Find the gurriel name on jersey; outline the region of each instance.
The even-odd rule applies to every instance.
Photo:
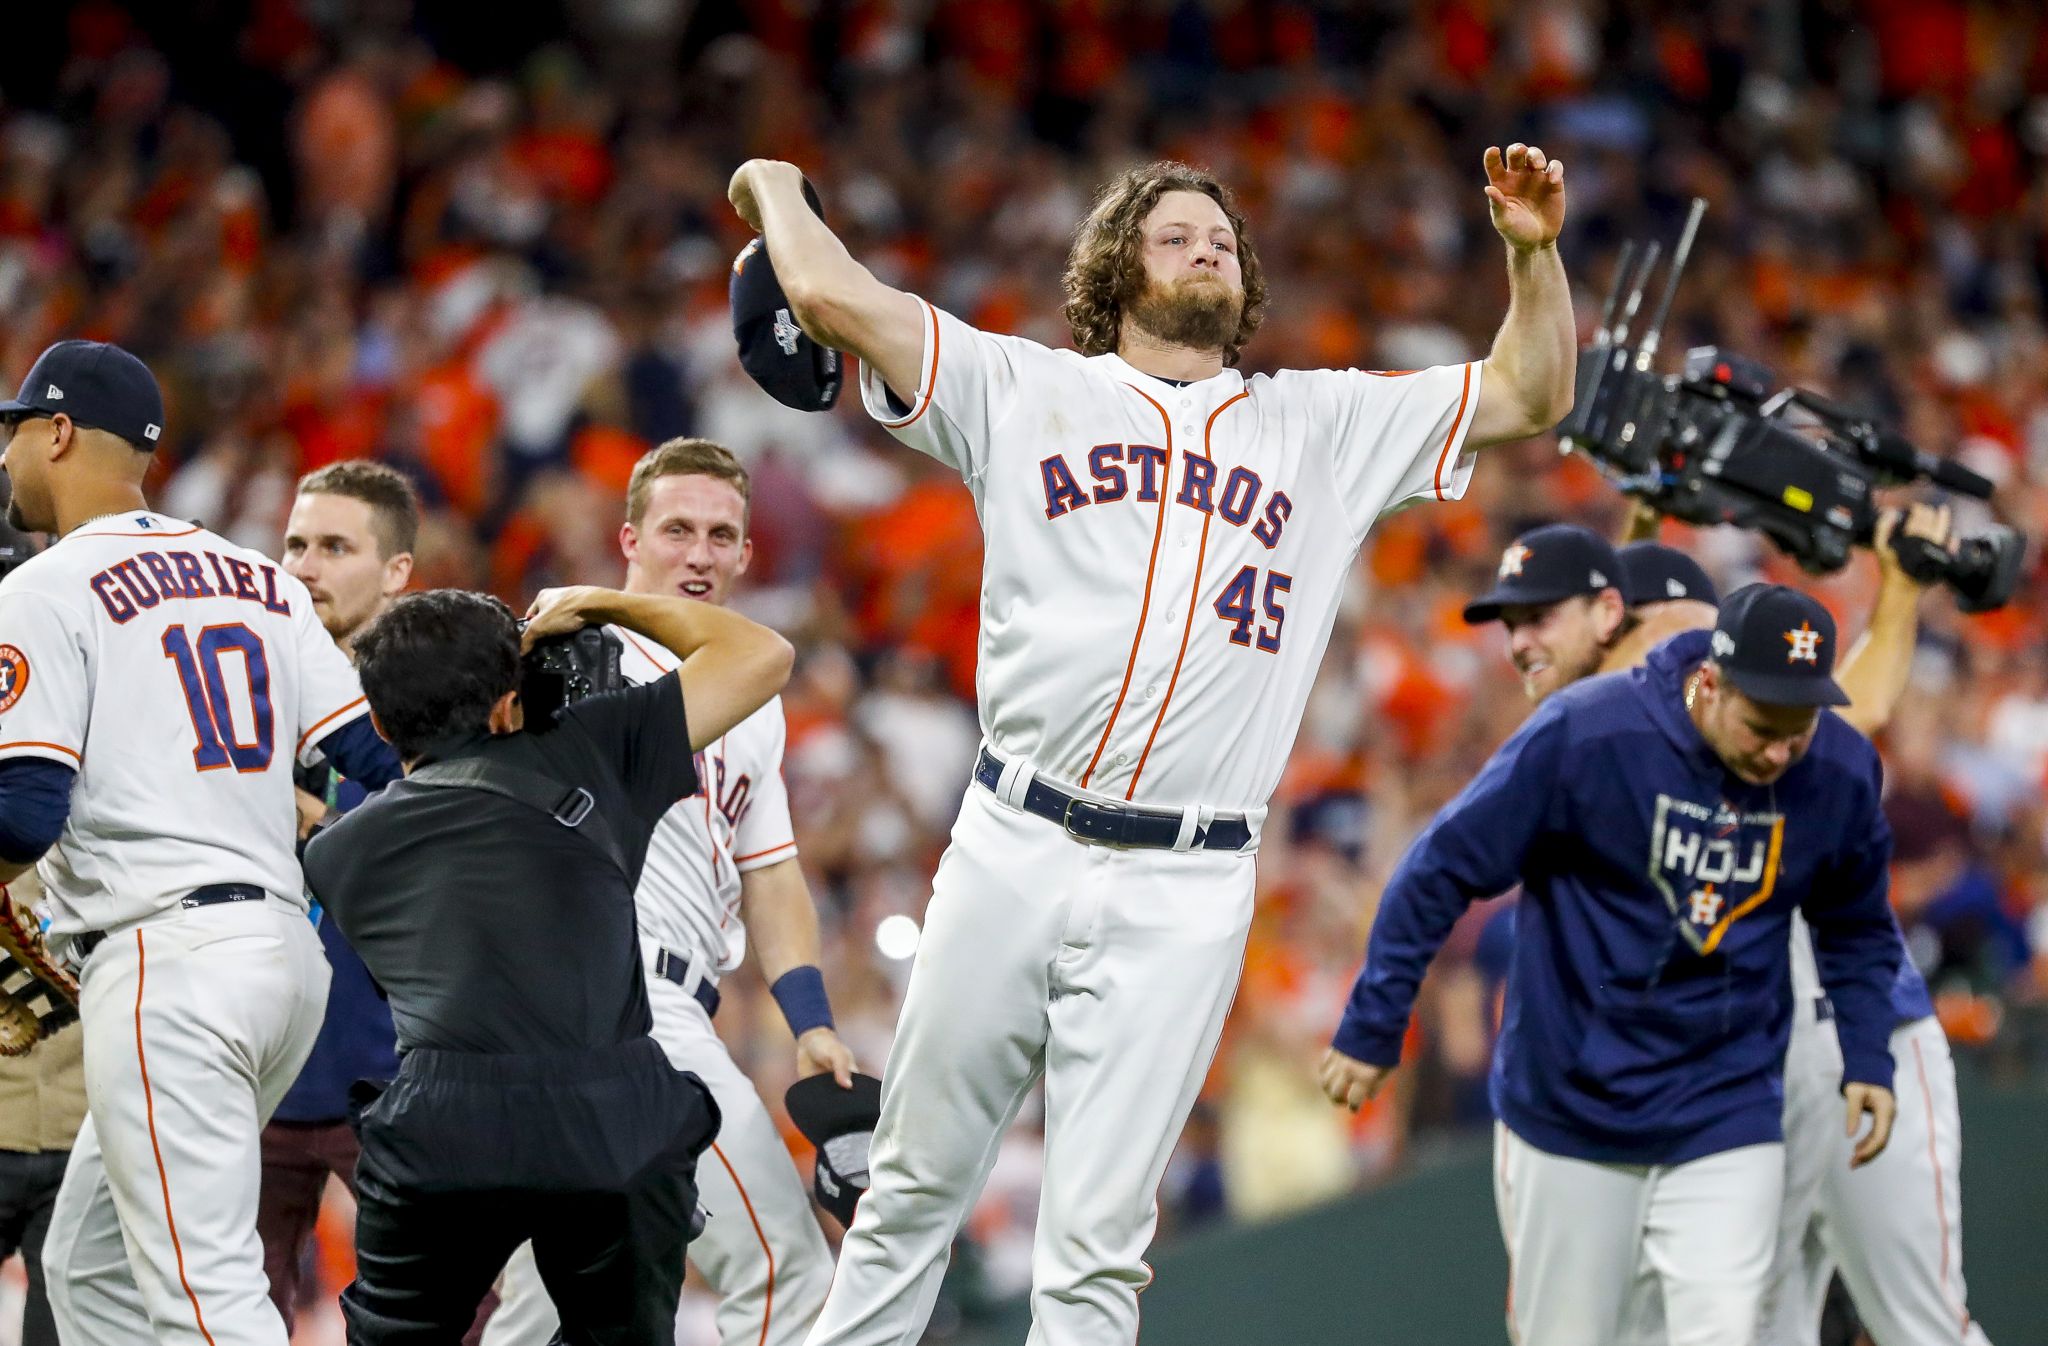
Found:
[[[87,584],[116,624],[123,624],[166,599],[226,597],[256,603],[274,614],[290,615],[290,606],[280,592],[276,567],[252,564],[235,556],[223,557],[210,550],[167,549],[143,551],[93,575]]]

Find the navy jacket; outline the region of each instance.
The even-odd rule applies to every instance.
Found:
[[[1847,1080],[1891,1087],[1892,992],[1903,945],[1887,901],[1891,834],[1879,806],[1881,769],[1872,745],[1827,711],[1806,755],[1772,786],[1751,786],[1729,773],[1700,736],[1682,704],[1685,675],[1707,655],[1708,632],[1674,636],[1635,671],[1592,679],[1552,696],[1415,841],[1392,877],[1373,926],[1367,958],[1332,1045],[1365,1063],[1395,1065],[1422,973],[1469,902],[1523,884],[1504,1018],[1490,1082],[1495,1113],[1525,1141],[1548,1152],[1600,1162],[1671,1164],[1781,1137],[1782,1071],[1790,1024],[1789,919],[1795,903],[1811,922],[1822,980],[1835,1006]]]
[[[358,955],[351,948],[334,921],[316,907],[317,928],[333,973],[321,1028],[306,1063],[274,1114],[274,1119],[290,1123],[329,1124],[346,1120],[349,1088],[357,1079],[391,1079],[399,1067],[392,1010]],[[340,778],[323,766],[329,803],[340,813],[352,810],[368,796],[363,785]]]

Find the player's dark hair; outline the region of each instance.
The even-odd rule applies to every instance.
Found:
[[[629,478],[626,519],[637,527],[644,519],[653,485],[660,479],[671,476],[702,475],[726,482],[738,492],[750,514],[751,494],[749,474],[730,449],[709,440],[690,437],[680,437],[668,440],[648,452],[637,461]]]
[[[370,707],[402,761],[412,761],[434,740],[487,733],[492,705],[518,685],[520,640],[514,612],[496,597],[470,591],[443,589],[403,595],[364,628],[353,643],[358,673]]]
[[[1102,188],[1090,212],[1076,232],[1063,279],[1065,311],[1077,348],[1087,356],[1115,352],[1128,309],[1143,293],[1147,278],[1142,261],[1142,223],[1165,193],[1183,190],[1207,195],[1221,207],[1236,236],[1244,297],[1237,330],[1223,349],[1224,364],[1232,366],[1263,320],[1268,288],[1243,215],[1229,189],[1208,171],[1175,161],[1159,161],[1125,171]]]
[[[356,459],[336,462],[300,478],[297,494],[334,494],[359,500],[369,506],[382,561],[415,550],[421,509],[418,494],[411,480],[386,464],[368,460]]]

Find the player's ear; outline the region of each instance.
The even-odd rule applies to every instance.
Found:
[[[77,441],[77,426],[67,414],[59,412],[50,418],[49,461],[55,462],[68,454]]]
[[[633,522],[629,521],[621,524],[618,536],[618,542],[622,557],[630,563],[637,561],[637,530]]]
[[[414,555],[409,552],[402,552],[385,561],[382,591],[386,597],[393,597],[405,590],[410,582],[414,565]]]
[[[368,712],[372,728],[382,740],[388,744],[392,743],[391,737],[386,731],[373,708]]]

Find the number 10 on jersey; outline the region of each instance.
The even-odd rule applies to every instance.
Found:
[[[269,673],[262,638],[244,624],[236,623],[203,628],[195,643],[182,625],[171,625],[164,631],[161,642],[164,654],[176,667],[197,741],[193,754],[195,770],[208,771],[231,766],[242,772],[262,771],[271,763],[275,744]],[[242,656],[248,692],[246,721],[252,738],[245,742],[235,720],[222,658],[228,653]]]
[[[1228,637],[1231,643],[1243,646],[1255,645],[1262,652],[1273,653],[1278,651],[1286,613],[1282,600],[1291,590],[1292,576],[1275,571],[1266,572],[1261,597],[1258,568],[1246,564],[1225,586],[1213,605],[1217,617],[1232,624]],[[1261,608],[1266,621],[1259,621]]]

